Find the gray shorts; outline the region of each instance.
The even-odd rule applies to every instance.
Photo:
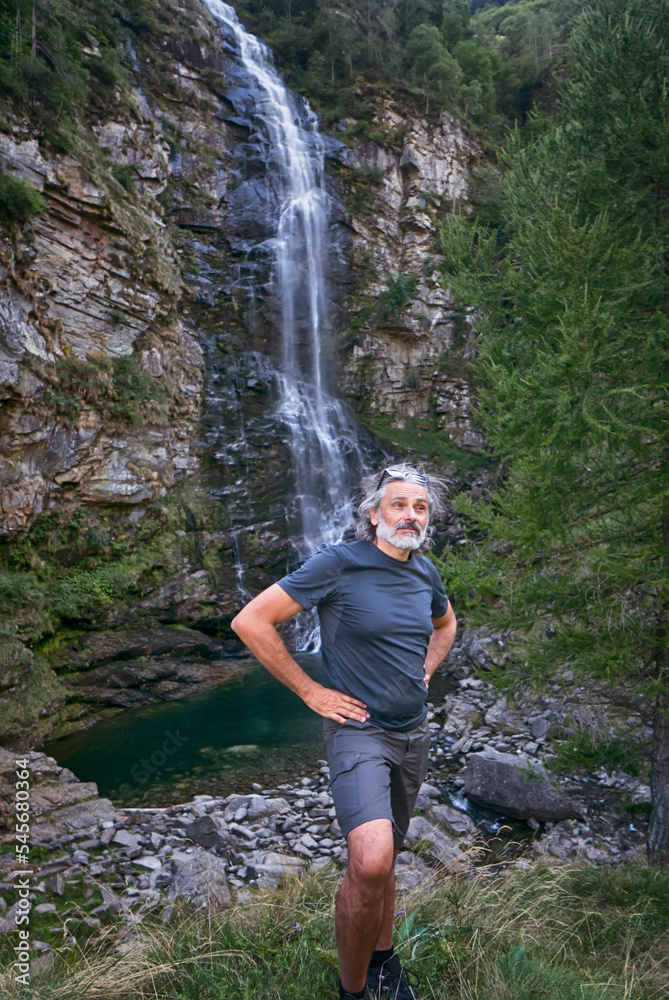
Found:
[[[392,822],[395,850],[401,850],[418,792],[427,772],[430,735],[427,720],[408,732],[387,731],[368,722],[362,723],[349,720],[341,725],[325,718],[323,728],[330,773],[331,788],[337,819],[343,835],[347,836],[355,828],[370,820],[386,818]]]

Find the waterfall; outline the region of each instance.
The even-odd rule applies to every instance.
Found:
[[[329,392],[327,347],[330,319],[328,270],[332,247],[330,224],[332,205],[325,178],[325,139],[319,134],[317,118],[307,102],[288,91],[273,65],[270,49],[243,28],[233,8],[219,0],[205,0],[206,6],[223,27],[226,40],[246,73],[244,84],[245,120],[250,122],[256,145],[260,144],[266,174],[261,196],[254,186],[254,196],[274,219],[273,237],[246,243],[249,260],[260,253],[270,255],[270,291],[277,304],[277,322],[281,336],[281,353],[276,379],[279,397],[275,416],[288,428],[294,467],[296,504],[301,535],[293,541],[302,558],[312,554],[324,544],[338,542],[353,518],[351,492],[365,465],[353,420],[340,400]],[[302,646],[315,643],[312,621],[301,639]],[[255,176],[238,184],[256,185]]]

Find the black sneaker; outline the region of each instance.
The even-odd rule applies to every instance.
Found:
[[[339,1000],[358,1000],[352,994],[348,993],[342,993],[340,988]],[[362,1000],[371,1000],[370,995],[368,991],[366,986],[365,989]]]
[[[373,1000],[421,1000],[416,990],[419,985],[418,977],[401,966],[398,955],[394,954],[381,967],[379,971],[369,971],[366,978],[368,987]]]

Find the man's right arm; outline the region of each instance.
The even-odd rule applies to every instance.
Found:
[[[322,716],[341,723],[350,718],[364,723],[369,716],[365,705],[357,699],[336,690],[325,687],[312,679],[292,657],[278,633],[276,626],[304,609],[277,584],[273,584],[244,607],[230,624],[233,630],[265,668],[281,682],[300,697],[308,707]]]

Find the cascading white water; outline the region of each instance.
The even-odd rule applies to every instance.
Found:
[[[280,399],[277,415],[289,429],[303,539],[295,544],[307,556],[324,544],[337,542],[353,518],[351,464],[356,477],[364,466],[355,429],[342,403],[327,392],[324,375],[324,345],[329,325],[328,262],[331,250],[330,229],[331,200],[325,185],[325,148],[313,110],[287,90],[272,63],[268,48],[243,28],[233,8],[219,0],[205,0],[206,6],[223,27],[252,82],[252,107],[249,116],[261,139],[275,218],[275,235],[272,241],[262,240],[265,251],[271,243],[273,293],[279,305],[282,348],[281,368],[277,375]]]

